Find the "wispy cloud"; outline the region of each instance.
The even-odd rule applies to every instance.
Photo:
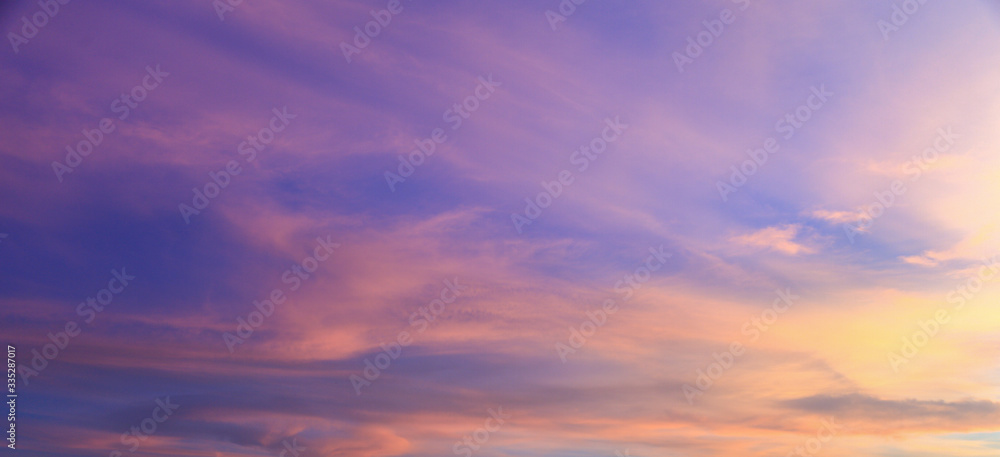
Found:
[[[784,225],[764,228],[748,234],[734,236],[730,240],[738,245],[765,250],[770,250],[789,255],[809,254],[817,252],[815,248],[797,240],[803,227],[797,224]]]

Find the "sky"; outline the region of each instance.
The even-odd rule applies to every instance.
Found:
[[[0,334],[9,351],[7,446],[30,456],[241,456],[722,457],[739,456],[994,457],[1000,453],[1000,218],[992,206],[1000,196],[1000,3],[984,0],[457,1],[155,0],[139,2],[41,0],[6,2],[0,9],[0,184]]]

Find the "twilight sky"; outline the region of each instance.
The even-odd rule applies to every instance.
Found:
[[[764,457],[768,456],[995,457],[1000,453],[1000,217],[994,206],[1000,194],[1000,4],[990,0],[456,1],[154,0],[138,2],[42,0],[6,2],[0,12],[7,47],[0,56],[0,336],[16,350],[16,449],[30,456],[200,456]]]

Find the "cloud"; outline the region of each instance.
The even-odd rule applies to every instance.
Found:
[[[789,255],[808,254],[816,252],[816,248],[801,243],[796,241],[802,226],[797,224],[788,224],[786,225],[768,227],[749,234],[741,235],[730,238],[732,242],[738,245],[764,250],[770,250]]]
[[[845,395],[816,395],[781,402],[785,407],[815,414],[832,415],[852,425],[852,433],[904,434],[930,431],[943,432],[951,432],[983,430],[993,430],[1000,419],[1000,403],[987,400],[933,401],[912,399],[898,400],[890,400],[863,394],[849,394]]]
[[[819,210],[815,210],[807,214],[811,217],[827,221],[836,224],[846,224],[860,221],[866,217],[864,212],[860,211],[841,211]]]
[[[915,255],[911,256],[904,256],[899,258],[909,264],[924,266],[929,267],[937,266],[939,263],[938,261],[932,258],[925,255]]]
[[[437,456],[482,425],[486,408],[502,405],[517,414],[480,454],[606,456],[612,448],[633,449],[633,455],[748,456],[786,455],[822,415],[844,415],[860,433],[883,434],[984,429],[997,422],[996,404],[979,400],[886,400],[894,395],[925,399],[940,391],[991,399],[996,385],[993,348],[969,352],[963,343],[986,346],[997,319],[989,307],[969,307],[967,322],[957,317],[911,366],[920,375],[889,377],[881,353],[923,317],[912,304],[936,306],[955,283],[927,266],[959,264],[999,248],[996,213],[982,209],[996,188],[996,70],[982,65],[999,51],[994,27],[981,21],[977,3],[961,0],[914,18],[887,45],[873,25],[891,9],[864,2],[753,2],[721,36],[700,29],[715,25],[721,2],[637,1],[626,7],[586,1],[553,34],[538,1],[403,3],[405,9],[348,65],[339,49],[383,7],[350,1],[260,2],[244,2],[220,22],[209,2],[72,2],[18,54],[0,52],[1,97],[0,178],[0,304],[3,330],[27,363],[68,320],[81,321],[74,308],[103,287],[112,268],[128,267],[139,278],[25,389],[22,410],[39,433],[23,433],[25,449],[59,456],[106,455],[158,396],[170,393],[184,405],[142,448],[151,455],[244,455],[279,450],[283,438],[296,435],[315,455]],[[862,221],[861,207],[900,174],[887,168],[925,150],[935,128],[953,120],[980,155],[928,170],[859,243],[848,245],[837,225]],[[826,83],[837,95],[770,158],[732,200],[721,202],[712,184],[773,132],[774,121],[800,106],[812,85]],[[145,66],[159,63],[172,74],[60,185],[49,166],[109,112],[109,103],[136,84]],[[407,346],[361,398],[349,383],[439,293],[442,280],[456,278],[470,288]],[[646,273],[650,276],[564,365],[553,349],[624,287]],[[232,356],[221,336],[279,286],[289,297]],[[680,391],[736,340],[746,343],[747,353],[692,407]],[[239,160],[244,170],[188,225],[177,211],[230,160]],[[449,137],[392,193],[383,175],[438,126]],[[328,235],[343,245],[292,294],[282,273],[311,253],[317,236]],[[237,149],[241,142],[267,125],[270,109],[287,105],[298,117],[249,163]],[[552,184],[563,169],[574,177],[520,236],[508,216]],[[477,76],[491,74],[504,84],[455,130],[441,116],[474,92]],[[573,152],[600,139],[604,118],[620,115],[630,129],[582,170]],[[791,287],[803,299],[750,342],[778,288]],[[680,74],[670,56],[709,35],[714,43]],[[828,455],[876,455],[882,442],[844,441]],[[652,245],[678,254],[657,271],[638,270]],[[38,6],[25,1],[4,20],[9,28]]]

